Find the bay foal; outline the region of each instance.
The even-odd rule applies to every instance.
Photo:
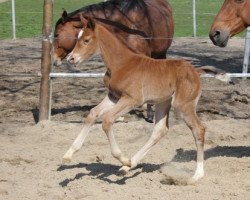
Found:
[[[168,119],[170,107],[173,106],[181,115],[192,132],[197,146],[197,167],[192,180],[196,181],[204,175],[203,164],[203,151],[205,129],[196,114],[196,106],[201,93],[201,88],[200,75],[189,62],[182,60],[158,60],[152,59],[143,55],[133,53],[128,47],[119,40],[108,30],[109,26],[92,19],[86,19],[82,17],[83,29],[80,31],[77,43],[75,47],[68,57],[68,61],[78,63],[89,58],[95,51],[96,44],[99,45],[102,57],[107,69],[104,79],[105,84],[109,90],[108,94],[101,103],[92,109],[84,122],[82,130],[70,148],[63,157],[63,163],[70,162],[74,153],[80,149],[91,127],[97,118],[103,117],[102,125],[103,129],[107,136],[110,144],[112,155],[123,164],[119,171],[125,174],[139,163],[147,153],[168,131]],[[112,129],[112,125],[117,118],[135,108],[145,103],[150,103],[155,104],[155,125],[151,137],[141,149],[129,160],[123,153],[116,142]]]

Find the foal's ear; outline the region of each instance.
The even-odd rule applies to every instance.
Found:
[[[63,22],[65,22],[68,15],[67,11],[64,9],[63,10],[63,11],[61,15],[62,17]]]
[[[88,21],[88,27],[93,30],[95,29],[95,24],[92,18],[89,18]]]
[[[80,14],[80,18],[83,28],[87,28],[88,23],[88,19],[87,18]]]
[[[90,17],[85,17],[87,16],[80,15],[80,19],[82,23],[84,29],[85,28],[89,28],[94,30],[95,25],[93,21]]]

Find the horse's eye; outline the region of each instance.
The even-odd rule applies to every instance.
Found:
[[[87,45],[88,44],[90,40],[88,39],[87,39],[83,41],[84,45]]]
[[[239,4],[244,2],[244,0],[235,0],[235,2]]]

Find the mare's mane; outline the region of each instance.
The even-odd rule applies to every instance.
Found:
[[[120,30],[121,30],[126,33],[131,34],[139,35],[145,38],[146,40],[148,36],[147,37],[146,33],[137,29],[132,29],[125,25],[121,23],[115,21],[107,20],[109,19],[96,18],[92,18],[98,21],[104,23],[102,24],[106,24],[119,29]]]
[[[99,16],[95,16],[94,12],[97,11],[102,11],[102,14],[103,12],[105,16],[106,10],[108,10],[111,12],[118,9],[121,13],[123,15],[127,17],[128,18],[126,15],[128,12],[134,9],[140,9],[145,17],[149,17],[148,12],[146,4],[144,1],[145,0],[109,0],[111,1],[102,2],[83,7],[68,14],[66,19],[63,20],[61,17],[56,23],[56,27],[60,24],[64,22],[76,21],[80,21],[80,17],[76,16],[78,13],[85,12],[91,13],[94,17],[98,17]]]
[[[72,16],[80,12],[90,12],[93,14],[94,11],[103,11],[104,14],[105,12],[105,10],[109,8],[111,8],[110,12],[116,9],[118,9],[124,14],[128,13],[129,11],[137,8],[138,9],[142,10],[146,14],[147,10],[146,3],[145,4],[144,0],[109,0],[111,1],[102,2],[84,7],[69,14],[69,16]]]

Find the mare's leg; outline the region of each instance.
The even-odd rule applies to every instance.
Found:
[[[156,103],[155,110],[155,125],[153,131],[153,132],[150,138],[146,143],[131,159],[131,166],[123,166],[120,170],[121,173],[126,174],[129,170],[137,165],[143,158],[152,147],[167,133],[168,129],[168,118],[169,112],[171,105],[171,100],[168,100],[168,101],[157,104]]]
[[[154,116],[153,107],[152,109],[153,105],[151,104],[147,104],[147,121],[153,123],[154,117]]]
[[[181,114],[187,125],[191,130],[194,137],[197,149],[197,165],[195,173],[192,178],[192,181],[196,181],[204,176],[204,169],[203,165],[204,159],[204,142],[205,128],[199,119],[196,113],[196,104],[197,100],[195,100],[182,105],[178,105],[180,106],[175,107]]]
[[[84,121],[83,127],[80,133],[75,140],[72,145],[63,157],[63,163],[68,163],[71,161],[73,154],[81,148],[85,139],[89,132],[91,126],[92,126],[96,119],[97,119],[103,115],[106,111],[110,109],[115,105],[116,101],[110,97],[108,96],[106,96],[101,103],[96,106],[97,107],[92,108],[90,112]]]
[[[121,165],[130,166],[130,162],[128,158],[123,155],[115,139],[112,129],[112,125],[118,117],[119,117],[128,112],[136,106],[134,105],[136,105],[134,100],[128,97],[121,97],[115,106],[103,115],[103,124],[102,124],[104,132],[105,132],[108,138],[110,144],[111,150],[111,154],[123,164]]]
[[[154,115],[153,108],[152,109],[153,105],[151,104],[147,104],[147,121],[153,123],[154,119]],[[163,51],[163,52],[156,54],[150,55],[153,57],[151,58],[158,59],[166,59],[166,51]]]

